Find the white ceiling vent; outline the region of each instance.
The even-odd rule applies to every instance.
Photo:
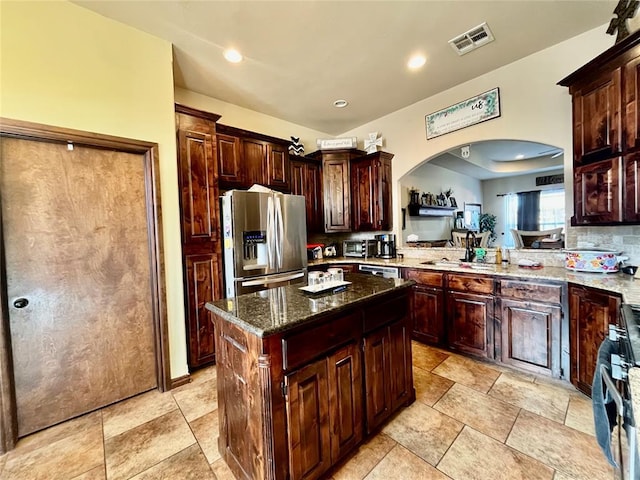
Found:
[[[486,22],[456,37],[448,42],[459,55],[463,55],[484,45],[494,40],[494,38]]]

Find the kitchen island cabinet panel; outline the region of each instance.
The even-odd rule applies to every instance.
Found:
[[[285,377],[289,447],[289,468],[291,480],[306,479],[310,480],[319,478],[331,465],[328,393],[328,376],[326,360],[320,360],[313,363],[292,374]]]
[[[360,443],[363,437],[363,424],[362,371],[360,353],[356,344],[351,342],[328,357],[329,413],[332,464],[337,462]]]
[[[364,342],[364,359],[366,384],[365,389],[365,395],[367,418],[367,433],[371,433],[391,415],[391,385],[389,360],[390,356],[389,334],[387,329],[382,329],[367,336]]]
[[[258,292],[207,304],[207,308],[212,311],[216,330],[216,345],[220,352],[218,371],[219,451],[236,478],[258,480],[314,479],[323,477],[326,471],[359,445],[365,436],[396,411],[415,400],[411,364],[411,345],[409,337],[408,293],[413,282],[365,275],[349,274],[346,279],[351,282],[346,291],[311,298],[294,286],[279,287],[278,297],[287,303],[288,309],[273,308],[272,296]],[[370,398],[382,398],[375,405],[380,411],[373,422],[365,422],[369,417]],[[382,311],[386,316],[386,323],[366,317],[379,316]],[[364,328],[368,325],[376,330],[370,331]]]

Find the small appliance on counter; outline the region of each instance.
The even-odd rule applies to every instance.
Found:
[[[343,256],[348,257],[355,257],[364,258],[375,257],[377,254],[377,242],[374,240],[345,240],[343,243]]]
[[[376,256],[383,259],[389,259],[396,258],[396,243],[394,234],[382,234],[380,235],[376,235],[375,238],[377,246],[377,252]]]
[[[323,259],[323,254],[324,244],[318,243],[313,244],[306,244],[307,255],[307,259],[312,260]]]

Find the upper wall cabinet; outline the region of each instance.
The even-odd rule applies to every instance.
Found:
[[[638,106],[638,97],[640,93],[640,31],[623,40],[558,83],[569,88],[573,104],[573,121],[574,215],[571,225],[609,225],[640,223],[638,199],[637,153],[640,153],[640,112]]]
[[[235,188],[248,188],[257,183],[284,192],[290,192],[290,172],[288,146],[289,141],[218,124],[218,153],[220,187],[224,189]]]
[[[322,174],[324,209],[324,231],[328,233],[337,232],[389,230],[392,226],[391,215],[391,162],[392,154],[380,152],[368,155],[363,151],[352,149],[315,151],[307,157],[322,160]]]
[[[320,233],[324,232],[324,221],[321,162],[307,157],[290,155],[291,175],[291,194],[304,195],[306,204],[306,211],[307,233]]]
[[[353,231],[369,231],[388,230],[392,228],[391,215],[391,161],[393,154],[382,152],[378,152],[355,159],[351,163],[351,186],[353,209]]]

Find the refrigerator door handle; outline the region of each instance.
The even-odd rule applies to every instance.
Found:
[[[276,228],[277,233],[276,238],[276,251],[277,265],[279,269],[282,268],[283,262],[283,251],[284,231],[284,227],[282,211],[282,204],[280,198],[276,195],[275,202],[275,206]]]
[[[273,199],[271,196],[268,198],[267,205],[267,250],[268,266],[271,270],[274,266],[273,252],[274,240],[274,210]]]
[[[274,276],[272,275],[255,279],[249,280],[241,283],[242,286],[255,286],[266,285],[292,280],[303,277],[305,273],[303,272],[298,272],[289,275],[279,276]]]

